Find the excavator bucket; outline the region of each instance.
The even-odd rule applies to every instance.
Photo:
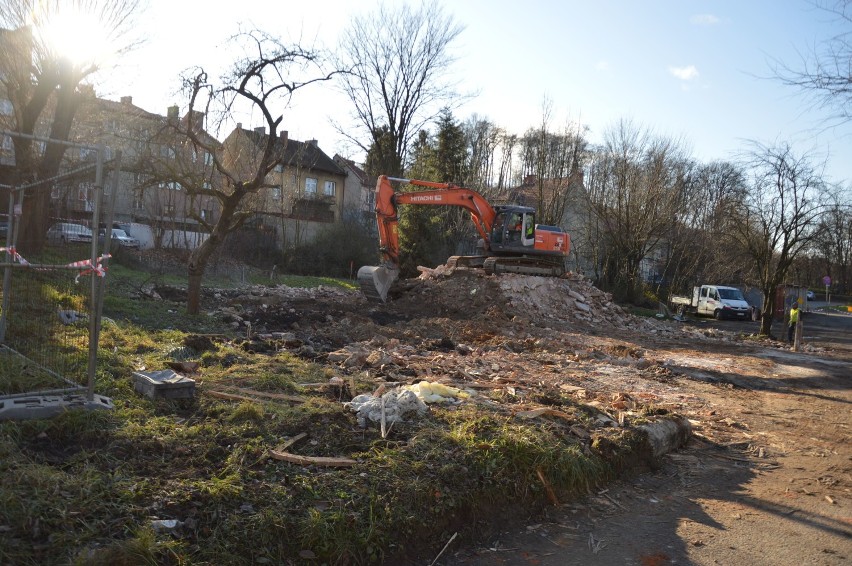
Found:
[[[393,269],[381,266],[363,266],[358,270],[357,277],[362,292],[369,301],[380,302],[386,302],[389,289],[398,277],[399,273],[398,269]]]

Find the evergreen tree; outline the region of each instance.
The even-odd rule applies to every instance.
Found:
[[[417,265],[432,267],[444,263],[450,255],[455,254],[460,237],[459,225],[464,224],[464,234],[473,230],[466,212],[455,206],[405,206],[399,211],[400,223],[401,268],[404,275],[415,275]],[[410,178],[441,182],[448,182],[461,185],[464,181],[464,173],[467,157],[465,137],[463,130],[453,117],[449,110],[445,109],[438,120],[437,133],[433,138],[427,131],[421,131],[411,154],[411,166],[408,172]]]

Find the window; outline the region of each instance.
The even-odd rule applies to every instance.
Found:
[[[91,200],[91,196],[93,188],[92,184],[88,183],[80,183],[78,186],[78,200],[82,201],[86,201]]]
[[[163,214],[166,216],[174,216],[176,209],[175,204],[171,203],[167,203],[163,205]]]
[[[317,191],[317,179],[309,177],[305,179],[305,195],[316,195]]]
[[[0,102],[0,114],[10,116],[13,114],[13,107],[12,102],[6,99],[2,99]]]
[[[170,159],[176,159],[176,152],[174,148],[164,145],[160,147],[160,156]]]
[[[202,189],[205,190],[212,190],[212,186],[210,182],[208,181],[204,181],[202,184]]]
[[[280,202],[282,198],[282,190],[281,186],[273,186],[270,191],[271,197],[273,201]]]
[[[275,172],[279,172],[279,173],[283,172],[284,168],[283,164],[279,163],[275,166],[274,170]]]
[[[133,201],[132,205],[135,210],[140,210],[144,209],[143,192],[142,190],[135,190],[133,194]]]
[[[324,195],[329,196],[334,196],[336,193],[336,185],[334,181],[325,181],[324,186]]]
[[[56,199],[60,198],[61,192],[59,187],[56,183],[51,186],[51,197],[52,199]]]
[[[4,135],[2,139],[2,149],[8,151],[12,151],[13,147],[13,142],[11,136],[7,135]]]
[[[205,151],[204,154],[204,164],[207,165],[212,165],[214,160],[213,159],[213,155],[209,152]]]

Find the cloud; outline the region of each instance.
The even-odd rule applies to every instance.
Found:
[[[709,26],[719,23],[719,18],[714,15],[710,14],[696,14],[691,17],[690,20],[691,24]]]
[[[608,71],[610,67],[609,62],[605,60],[601,60],[596,63],[596,69],[600,71]]]
[[[679,79],[686,81],[696,79],[699,75],[698,71],[694,65],[689,65],[684,67],[678,67],[670,66],[668,69],[670,74]]]

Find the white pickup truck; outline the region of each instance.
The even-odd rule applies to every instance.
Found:
[[[684,296],[672,296],[670,300],[680,314],[690,312],[700,315],[712,316],[719,320],[726,318],[732,318],[744,320],[752,320],[752,308],[745,299],[741,291],[735,287],[715,285],[702,285],[694,287],[692,297]]]

